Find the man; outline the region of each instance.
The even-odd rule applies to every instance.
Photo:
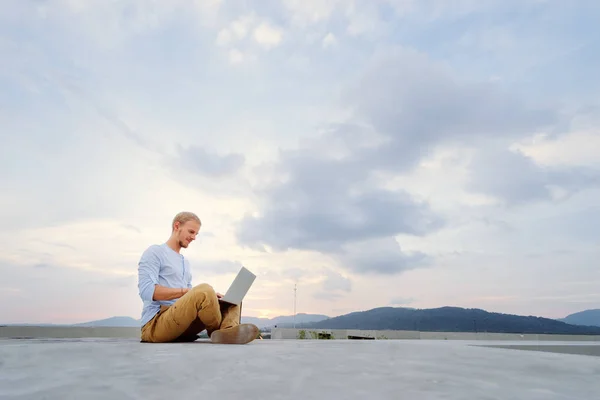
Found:
[[[138,269],[138,284],[139,294],[143,302],[141,337],[142,342],[182,342],[193,341],[198,338],[197,334],[205,329],[213,343],[246,344],[258,337],[259,329],[253,324],[240,324],[240,307],[219,302],[220,294],[215,292],[211,286],[205,283],[192,287],[191,283],[192,277],[188,261],[180,252],[182,248],[187,248],[196,238],[201,226],[200,219],[192,212],[181,212],[175,216],[172,222],[172,233],[166,243],[150,246],[141,256]]]

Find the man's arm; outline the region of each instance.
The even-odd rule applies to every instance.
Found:
[[[143,254],[138,265],[138,287],[140,296],[143,301],[156,301],[177,299],[187,292],[188,288],[170,288],[162,286],[158,284],[160,267],[160,261],[154,252],[152,248],[148,248]]]
[[[154,288],[153,300],[159,300],[157,301],[166,300],[170,300],[177,299],[181,297],[190,290],[187,288],[170,288],[162,286],[157,284]]]
[[[189,278],[187,284],[187,288],[191,290],[192,288],[192,276],[191,269],[189,264],[188,262],[187,269],[189,272]]]

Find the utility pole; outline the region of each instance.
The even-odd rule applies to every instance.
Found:
[[[296,315],[296,296],[297,288],[295,283],[294,288],[294,311],[293,322],[294,330],[296,327],[296,321],[295,323]]]

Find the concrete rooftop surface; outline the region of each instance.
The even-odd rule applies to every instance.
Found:
[[[348,340],[258,340],[246,345],[216,345],[203,340],[182,344],[149,344],[126,338],[83,338],[79,339],[0,339],[0,399],[295,399],[543,399],[589,399],[600,398],[600,344],[547,342],[526,344],[509,342],[400,340],[356,341]],[[499,346],[525,346],[526,350],[489,346]]]

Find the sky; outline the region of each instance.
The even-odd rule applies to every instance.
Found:
[[[146,247],[167,241],[175,213],[192,210],[203,220],[197,240],[182,253],[190,260],[194,285],[207,282],[224,294],[242,264],[258,276],[244,302],[244,316],[272,317],[300,312],[333,316],[380,307],[465,307],[505,313],[560,318],[583,309],[600,308],[600,78],[600,3],[594,1],[526,0],[173,0],[168,2],[140,0],[5,0],[0,11],[0,279],[0,323],[75,323],[117,316],[141,317],[142,302],[137,289],[137,263]]]

